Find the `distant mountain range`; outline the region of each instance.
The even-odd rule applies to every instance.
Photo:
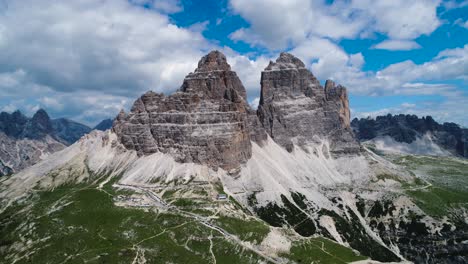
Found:
[[[111,128],[113,123],[113,119],[106,119],[102,121],[97,125],[93,128],[93,130],[97,130],[104,131]]]
[[[65,118],[51,119],[45,110],[40,109],[30,118],[18,111],[12,113],[0,112],[0,176],[13,173],[32,165],[55,152],[63,149],[67,146],[72,144],[84,135],[94,130],[87,126]],[[111,127],[113,121],[105,120],[93,129],[105,130]]]
[[[393,115],[389,114],[385,116],[379,116],[374,119],[370,118],[353,119],[351,124],[355,134],[360,141],[372,141],[376,144],[379,144],[379,149],[384,149],[405,152],[412,154],[435,155],[452,155],[464,157],[468,157],[468,129],[460,127],[458,124],[448,122],[441,124],[437,122],[430,116],[420,118],[414,115]]]

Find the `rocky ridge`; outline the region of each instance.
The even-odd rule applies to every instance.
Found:
[[[0,176],[17,172],[36,163],[51,154],[58,151],[75,142],[85,134],[89,133],[91,129],[85,125],[63,118],[55,119],[51,119],[45,110],[39,109],[32,118],[28,118],[19,111],[16,111],[10,114],[5,112],[0,113]]]
[[[92,129],[87,126],[65,118],[51,119],[46,111],[40,108],[31,118],[27,117],[18,110],[10,114],[6,112],[0,112],[0,132],[3,132],[7,136],[17,139],[32,139],[34,140],[43,139],[47,136],[51,137],[65,145],[69,145],[75,142],[85,134],[89,133]]]
[[[249,121],[250,109],[246,101],[246,91],[236,73],[232,71],[223,54],[218,51],[213,51],[201,59],[195,72],[188,74],[179,90],[170,96],[149,91],[136,101],[128,114],[121,112],[116,119],[113,128],[122,143],[126,148],[135,150],[141,155],[149,155],[157,152],[170,153],[178,162],[190,162],[206,164],[213,168],[233,169],[250,158],[251,152]]]
[[[330,143],[330,149],[334,154],[359,153],[359,143],[354,139],[350,126],[350,114],[348,98],[346,88],[340,85],[336,86],[333,81],[327,80],[324,88],[313,74],[305,67],[304,63],[289,53],[282,53],[276,62],[271,62],[262,73],[261,82],[261,94],[258,115],[261,122],[269,135],[279,144],[291,151],[295,144],[299,146],[309,142],[320,142],[325,139]]]
[[[116,119],[113,128],[122,144],[128,149],[136,150],[139,155],[149,155],[157,152],[170,153],[178,162],[192,162],[206,164],[215,169],[220,167],[226,170],[237,169],[251,157],[252,150],[251,141],[261,144],[267,139],[267,134],[273,138],[277,143],[291,151],[294,144],[299,145],[307,142],[320,144],[324,140],[330,143],[331,151],[336,154],[358,154],[359,145],[351,133],[349,122],[349,104],[345,88],[328,80],[324,88],[299,59],[288,53],[282,53],[275,63],[271,62],[262,74],[262,90],[259,108],[256,113],[247,103],[246,90],[237,75],[226,61],[226,57],[220,51],[212,51],[201,59],[196,70],[186,76],[182,85],[178,91],[169,96],[149,91],[136,101],[128,114],[121,112]]]
[[[353,119],[352,123],[352,127],[359,140],[363,141],[372,140],[385,137],[389,137],[399,143],[411,144],[415,142],[419,139],[427,138],[432,144],[432,142],[453,155],[464,157],[468,157],[468,129],[461,127],[454,123],[447,123],[439,124],[430,116],[420,118],[414,115],[393,115],[389,114],[385,116],[378,116],[374,119],[370,118]]]

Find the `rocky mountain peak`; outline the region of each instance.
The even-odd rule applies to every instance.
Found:
[[[305,66],[305,64],[298,58],[291,54],[286,52],[282,52],[275,62],[278,64],[291,64],[299,68],[304,68]]]
[[[234,102],[242,100],[246,101],[246,91],[242,83],[235,72],[231,70],[230,66],[227,62],[225,55],[219,51],[215,50],[204,56],[199,62],[198,67],[194,72],[187,75],[180,89],[183,92],[197,95],[202,98],[219,100],[224,99]]]
[[[230,65],[227,62],[225,55],[221,52],[217,50],[215,50],[202,57],[198,63],[198,67],[195,71],[195,72],[220,71],[230,71],[231,69]]]
[[[113,130],[127,149],[135,150],[140,155],[148,155],[158,152],[169,153],[177,162],[191,162],[205,164],[213,168],[222,168],[226,170],[236,169],[251,158],[252,152],[251,140],[260,144],[267,138],[267,133],[280,145],[290,150],[296,145],[314,141],[318,137],[329,140],[334,152],[359,152],[359,146],[349,129],[349,107],[346,89],[329,82],[325,90],[318,81],[299,59],[288,53],[282,53],[275,63],[270,64],[262,74],[261,85],[261,100],[257,114],[246,103],[246,90],[235,72],[231,70],[225,56],[220,51],[212,51],[201,59],[198,67],[194,72],[187,75],[179,91],[168,96],[150,91],[138,98],[128,114],[121,112],[117,117],[113,125]],[[272,64],[275,70],[271,70]]]
[[[261,95],[258,114],[260,120],[269,135],[279,144],[291,151],[294,145],[302,145],[308,142],[314,142],[316,137],[328,140],[331,144],[331,151],[337,153],[358,153],[359,145],[352,134],[349,124],[350,111],[347,93],[345,88],[329,80],[324,87],[320,83],[298,58],[288,53],[281,53],[276,63],[272,63],[262,72],[261,83]]]
[[[158,152],[169,153],[179,162],[190,162],[206,164],[213,168],[222,168],[228,170],[236,168],[242,163],[247,161],[251,155],[251,149],[249,123],[249,117],[250,109],[246,101],[246,90],[235,72],[231,70],[225,56],[220,51],[212,51],[201,59],[197,68],[194,72],[187,75],[179,91],[169,96],[149,91],[136,100],[130,112],[126,115],[121,112],[114,123],[113,128],[122,143],[126,148],[135,150],[141,155],[146,155]]]
[[[18,110],[17,110],[11,114],[6,112],[1,112],[0,115],[0,132],[4,133],[8,136],[15,137],[13,138],[19,137],[24,127],[28,121],[28,118],[24,115]]]
[[[44,127],[47,127],[49,124],[50,126],[50,120],[51,120],[47,112],[43,109],[39,109],[33,116],[31,120],[35,123]]]
[[[14,111],[11,115],[12,119],[18,121],[24,121],[24,123],[27,119],[27,117],[19,110]],[[3,111],[2,114],[4,113]]]
[[[324,90],[317,78],[306,68],[303,62],[291,54],[282,52],[275,62],[271,62],[262,73],[261,80],[261,84],[260,105],[267,103],[273,99],[277,100],[280,98],[293,98],[299,96],[316,97],[318,102],[321,100],[318,98],[324,98]]]
[[[274,71],[290,69],[290,70],[305,69],[305,64],[298,58],[291,54],[286,52],[282,52],[276,60],[275,62],[271,61],[270,61],[269,65],[265,68],[265,71]]]
[[[431,116],[421,117],[414,115],[409,115],[401,114],[397,115],[387,114],[389,115],[378,116],[374,118],[354,118],[351,125],[358,138],[363,141],[372,140],[381,140],[388,137],[398,143],[404,143],[406,146],[414,144],[417,148],[407,150],[417,153],[423,153],[428,150],[433,150],[434,144],[452,154],[464,157],[468,157],[468,129],[460,126],[454,123],[446,123],[440,124],[434,120]],[[430,137],[430,141],[424,140]]]
[[[37,139],[43,138],[47,135],[52,135],[54,131],[52,123],[50,118],[46,111],[43,109],[39,109],[33,116],[29,122],[27,123],[22,135],[22,136],[26,138]]]

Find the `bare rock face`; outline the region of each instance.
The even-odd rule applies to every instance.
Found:
[[[41,139],[17,138],[11,137],[0,131],[0,176],[6,175],[18,172],[37,163],[45,158],[49,155],[61,150],[65,148],[65,145],[48,135]]]
[[[72,144],[84,135],[90,131],[89,127],[64,118],[55,119],[51,119],[45,110],[39,109],[32,118],[28,118],[19,111],[11,113],[4,112],[0,113],[0,176],[15,173],[19,171],[35,164],[51,154],[63,149],[67,146]]]
[[[332,153],[358,153],[360,148],[352,133],[350,126],[350,113],[347,93],[345,88],[340,85],[336,86],[332,81],[327,81],[325,89],[299,59],[288,53],[282,53],[276,62],[271,62],[262,73],[261,80],[261,93],[258,116],[266,131],[276,142],[292,152],[294,144],[300,146],[307,142],[315,142],[322,139],[328,139]]]
[[[252,153],[251,141],[261,144],[267,139],[268,133],[276,142],[292,151],[292,145],[327,138],[331,143],[334,152],[359,152],[359,146],[350,129],[348,97],[345,88],[328,81],[325,89],[298,58],[283,52],[276,62],[269,65],[262,74],[262,89],[260,105],[257,113],[246,104],[246,91],[238,77],[227,62],[225,56],[218,51],[213,51],[202,58],[194,72],[187,75],[180,89],[170,96],[149,91],[136,101],[128,114],[122,112],[116,117],[113,128],[120,140],[127,149],[135,150],[140,155],[149,155],[157,152],[168,153],[180,162],[190,162],[206,164],[215,169],[220,167],[226,170],[236,169],[250,158]]]
[[[223,54],[218,51],[213,51],[201,59],[195,72],[187,75],[179,91],[169,96],[149,91],[136,101],[128,114],[121,112],[117,117],[113,127],[120,140],[126,148],[135,150],[141,155],[146,155],[158,152],[169,153],[179,162],[192,162],[206,164],[215,169],[219,167],[228,170],[238,168],[240,164],[247,161],[251,156],[251,138],[249,124],[253,122],[250,117],[252,112],[246,102],[246,91],[236,73],[232,71]]]
[[[350,116],[349,101],[347,93],[346,88],[340,85],[336,86],[334,82],[328,79],[325,84],[325,93],[327,101],[336,103],[332,107],[339,109],[339,117],[342,128],[349,129],[350,127]]]

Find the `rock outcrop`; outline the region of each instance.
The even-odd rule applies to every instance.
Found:
[[[259,119],[268,133],[276,142],[290,151],[296,146],[300,146],[308,142],[317,142],[325,139],[329,141],[331,152],[336,154],[353,153],[358,153],[360,149],[358,142],[354,138],[350,126],[350,112],[346,89],[340,85],[336,86],[332,81],[327,81],[324,89],[320,83],[299,59],[288,53],[282,53],[275,62],[271,62],[262,73],[261,80],[261,94],[258,112]]]
[[[38,139],[21,138],[19,139],[7,136],[2,132],[0,132],[0,176],[6,175],[18,172],[37,163],[51,154],[64,149],[67,146],[48,135],[44,136],[44,138]]]
[[[63,118],[57,119],[51,119],[45,110],[41,109],[34,114],[32,118],[28,118],[19,111],[16,111],[10,114],[5,112],[0,113],[0,176],[17,172],[36,163],[51,154],[62,149],[76,141],[91,130],[88,126]]]
[[[45,110],[39,109],[33,116],[32,118],[28,118],[19,111],[16,111],[11,114],[4,112],[0,113],[0,132],[3,132],[7,136],[16,139],[22,139],[41,140],[49,136],[62,143],[65,145],[71,145],[84,135],[90,132],[92,130],[87,126],[65,118],[51,119]]]
[[[53,134],[53,126],[50,118],[48,114],[43,109],[39,109],[33,116],[26,124],[21,135],[22,138],[36,139],[40,139],[46,137],[46,135],[50,135]]]
[[[387,136],[393,139],[397,142],[410,144],[418,139],[425,137],[426,135],[436,144],[454,155],[468,157],[468,129],[462,128],[458,125],[454,123],[447,123],[439,124],[430,116],[420,118],[415,115],[393,115],[389,114],[385,116],[378,116],[374,119],[370,118],[353,119],[352,123],[352,127],[359,140],[364,141]]]
[[[136,101],[128,114],[121,112],[114,123],[113,130],[118,136],[121,143],[128,149],[135,150],[140,155],[149,155],[157,152],[170,153],[178,162],[190,162],[206,164],[215,169],[220,168],[227,170],[237,169],[251,157],[251,140],[261,145],[266,140],[268,134],[280,145],[292,151],[293,144],[300,145],[308,141],[329,140],[332,153],[358,153],[359,145],[352,135],[349,119],[350,115],[346,89],[328,80],[325,89],[299,59],[287,53],[282,53],[275,63],[271,62],[262,74],[262,91],[259,109],[256,113],[247,103],[246,90],[237,75],[226,61],[226,57],[218,51],[213,51],[202,58],[194,72],[187,75],[178,91],[168,96],[150,91]]]
[[[135,150],[141,155],[147,155],[157,152],[170,153],[178,162],[192,162],[206,164],[215,169],[219,167],[228,170],[235,169],[242,163],[247,161],[251,155],[251,137],[249,128],[251,111],[246,101],[246,91],[236,73],[232,71],[223,54],[218,51],[213,51],[201,59],[195,72],[188,74],[179,90],[170,96],[149,91],[136,101],[128,114],[120,113],[115,122],[113,128],[126,148]]]

